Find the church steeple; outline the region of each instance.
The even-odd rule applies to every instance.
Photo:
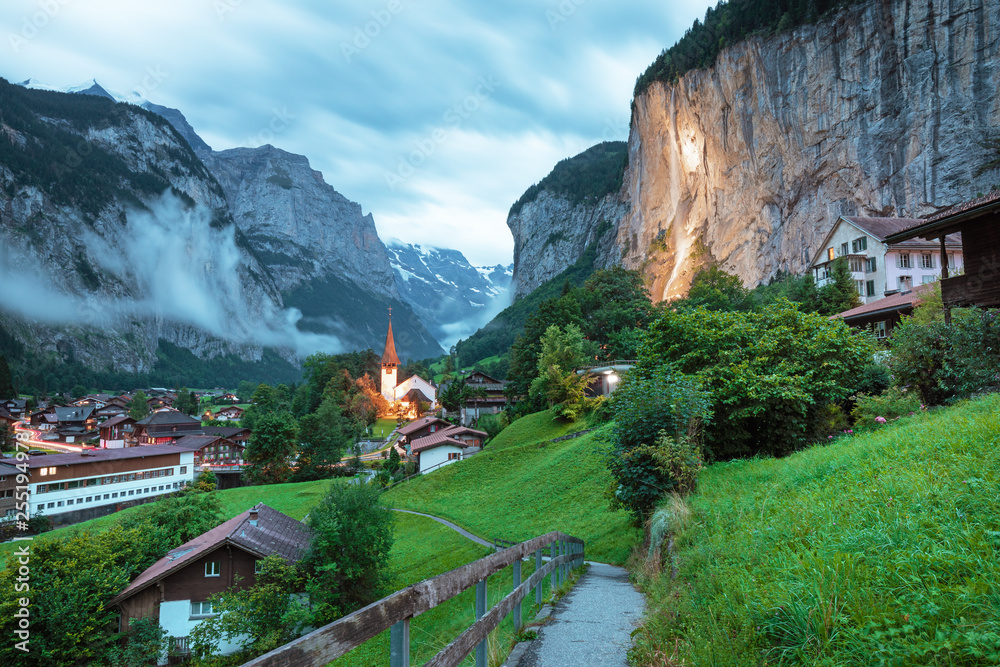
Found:
[[[389,320],[388,331],[386,339],[384,351],[382,356],[380,362],[383,367],[390,365],[397,366],[400,362],[395,349],[391,318],[391,313],[392,309],[390,306],[389,311]]]

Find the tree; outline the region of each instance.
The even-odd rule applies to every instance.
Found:
[[[110,664],[122,667],[146,667],[153,664],[157,664],[161,656],[167,652],[170,644],[170,639],[166,630],[162,628],[156,618],[148,617],[140,619],[130,619],[129,630],[123,643],[113,647],[109,652]]]
[[[11,373],[6,356],[0,353],[0,399],[14,399],[18,398],[18,394],[13,382]]]
[[[194,488],[200,491],[209,492],[214,491],[217,487],[217,479],[215,473],[210,470],[204,470],[199,475],[194,485]]]
[[[148,399],[144,392],[140,390],[135,393],[128,405],[128,413],[131,418],[138,421],[144,418],[149,414]]]
[[[193,391],[189,391],[185,388],[181,388],[177,393],[177,397],[173,403],[173,407],[183,413],[189,415],[194,415],[198,413],[199,408],[198,399]]]
[[[400,468],[401,462],[400,456],[397,447],[391,447],[389,456],[384,469],[391,475],[394,475],[396,471]]]
[[[87,389],[83,384],[78,384],[73,387],[71,391],[71,395],[74,399],[78,399],[83,397],[87,395]]]
[[[249,479],[257,483],[279,483],[287,481],[291,471],[290,460],[296,449],[297,424],[289,412],[275,412],[262,415],[254,424],[253,433],[244,454],[244,459],[248,466],[245,473]]]
[[[455,379],[448,384],[443,391],[438,394],[438,401],[444,408],[450,412],[458,412],[466,400],[468,393],[467,386],[462,379]]]
[[[4,421],[0,421],[0,451],[11,451],[16,449],[16,437],[11,425]]]
[[[341,407],[333,396],[327,396],[320,405],[316,412],[303,416],[300,421],[300,449],[297,469],[294,477],[296,481],[307,481],[331,476],[334,472],[333,467],[339,463],[344,451],[348,449],[357,430],[357,424],[344,415]]]
[[[589,374],[577,375],[575,370],[586,361],[583,336],[578,326],[569,323],[563,330],[556,326],[549,326],[541,340],[541,350],[537,361],[538,375],[531,384],[530,393],[534,396],[543,397],[556,415],[569,420],[575,419],[582,410],[584,404],[585,390],[589,382]]]
[[[727,273],[714,264],[698,271],[692,281],[687,297],[679,302],[676,307],[696,308],[701,307],[715,311],[744,311],[750,308],[749,292],[738,277]]]
[[[861,302],[857,287],[849,269],[846,257],[840,257],[831,264],[832,281],[820,288],[819,292],[820,312],[825,315],[834,315],[859,306]]]
[[[310,576],[310,601],[316,611],[315,625],[325,624],[376,600],[385,594],[389,583],[388,563],[393,540],[393,519],[390,511],[381,505],[379,488],[369,484],[335,483],[324,500],[309,513],[308,522],[313,534],[309,548],[301,563]]]

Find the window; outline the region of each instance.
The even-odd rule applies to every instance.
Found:
[[[910,255],[907,253],[900,253],[898,257],[897,264],[897,268],[911,268]]]
[[[206,601],[202,602],[191,602],[191,617],[201,617],[214,615],[213,614],[211,601]]]
[[[109,500],[109,494],[105,493],[107,494],[104,494],[103,499],[107,500],[108,498]]]
[[[847,255],[848,253],[848,244],[849,243],[845,242],[841,244],[841,250],[840,254],[843,255]]]
[[[205,562],[205,577],[215,577],[220,576],[221,570],[221,563],[222,562],[218,561]]]
[[[871,257],[867,259],[867,272],[875,272],[877,269],[877,261],[875,257]]]
[[[49,475],[55,475],[56,473],[56,468],[54,467],[48,467]]]
[[[112,498],[117,498],[119,494],[117,493],[119,492],[115,492],[111,494]]]
[[[866,296],[870,297],[875,295],[875,284],[874,280],[868,280],[866,283]]]
[[[952,252],[952,254],[948,254],[948,268],[953,271],[956,267],[956,263],[955,256]]]
[[[460,453],[456,453],[454,452],[448,454],[448,460],[455,460],[460,459]]]
[[[864,272],[866,267],[865,258],[857,257],[851,257],[849,261],[850,269],[853,272]]]
[[[926,269],[934,269],[934,258],[932,254],[921,254],[921,268]]]
[[[181,466],[180,469],[180,474],[186,474],[187,468],[186,466]]]
[[[903,291],[912,290],[912,276],[899,276],[898,281],[898,285],[899,289]]]
[[[62,501],[58,501],[56,506],[58,507],[62,507],[64,504],[64,502]]]
[[[43,484],[39,484],[36,488],[36,493],[46,493],[48,490],[47,485]]]
[[[867,250],[867,237],[860,237],[860,238],[853,240],[851,244],[852,246],[852,252],[856,254],[857,253]]]
[[[873,324],[873,328],[875,335],[876,339],[885,339],[887,336],[887,332],[886,321],[878,321]]]
[[[833,247],[829,247],[828,250],[827,254],[828,256],[828,260],[833,260],[835,257],[835,251]]]
[[[54,507],[54,502],[49,502],[47,505],[47,509],[50,509]]]
[[[855,281],[857,290],[860,296],[862,297],[866,296],[866,284],[864,280]]]
[[[921,278],[921,284],[927,284],[935,282],[939,278],[935,275],[923,275]]]
[[[86,497],[86,502],[88,502],[88,503],[93,501],[93,497],[91,495],[90,497]]]
[[[74,480],[67,483],[67,487],[68,489],[79,488],[80,484],[80,480]]]
[[[40,471],[40,476],[47,476],[48,474],[47,469],[45,468],[41,468]]]
[[[130,496],[134,495],[134,490],[129,490],[128,493],[129,497]]]

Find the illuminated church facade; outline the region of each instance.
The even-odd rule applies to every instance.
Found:
[[[414,374],[402,383],[398,383],[398,369],[400,362],[395,348],[390,309],[390,316],[388,330],[384,350],[380,361],[381,371],[381,394],[389,404],[391,409],[401,416],[415,418],[420,416],[419,404],[423,402],[429,404],[432,410],[436,405],[436,386]]]

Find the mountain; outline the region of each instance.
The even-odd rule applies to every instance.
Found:
[[[447,348],[480,327],[508,303],[507,291],[511,283],[512,267],[499,265],[491,267],[473,267],[460,251],[407,244],[394,239],[388,246],[388,254],[395,278],[395,284],[402,297],[414,310],[431,333]]]
[[[724,47],[704,68],[687,69],[675,80],[643,75],[633,103],[627,163],[620,190],[602,203],[606,207],[621,202],[620,217],[597,202],[570,216],[564,203],[544,205],[547,198],[558,201],[560,192],[545,187],[537,196],[538,206],[513,213],[508,223],[517,228],[514,272],[519,295],[580,257],[580,243],[566,245],[563,252],[542,255],[543,275],[534,276],[540,240],[578,235],[581,222],[602,214],[613,227],[614,242],[599,246],[597,266],[617,263],[645,272],[655,299],[671,298],[685,293],[696,268],[711,259],[752,287],[782,271],[803,273],[818,244],[840,215],[921,217],[989,190],[1000,181],[1000,113],[995,104],[1000,83],[994,75],[1000,65],[1000,4],[976,0],[932,1],[918,6],[906,0],[871,1],[855,5],[777,34],[768,32]],[[693,43],[712,36],[692,28]]]

